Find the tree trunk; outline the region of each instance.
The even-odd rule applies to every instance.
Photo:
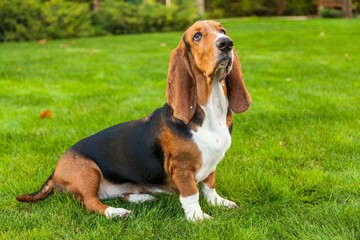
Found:
[[[285,0],[277,0],[276,3],[276,12],[277,16],[281,16],[285,10],[286,5],[287,1]]]
[[[93,0],[92,3],[91,7],[92,11],[94,11],[98,10],[98,9],[100,6],[100,0]]]
[[[205,0],[196,0],[196,5],[198,9],[198,13],[201,15],[203,15],[205,12]]]
[[[343,0],[342,7],[343,17],[348,18],[352,18],[352,0]]]

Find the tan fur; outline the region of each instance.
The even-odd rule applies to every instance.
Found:
[[[164,165],[165,171],[169,177],[167,185],[171,188],[171,187],[175,188],[179,190],[181,196],[189,196],[195,194],[197,190],[195,179],[195,175],[201,165],[201,154],[197,148],[194,142],[186,140],[175,135],[172,131],[167,128],[163,128],[161,134],[161,140],[160,144],[163,146],[164,156]]]
[[[233,115],[230,109],[229,109],[226,119],[226,124],[228,128],[230,128],[233,122]]]
[[[209,188],[214,189],[216,185],[216,172],[212,172],[203,182],[205,184],[209,187]]]
[[[198,21],[185,32],[183,38],[190,46],[191,55],[194,61],[193,67],[196,67],[204,76],[210,77],[217,65],[217,58],[216,58],[218,50],[217,50],[215,45],[215,40],[220,29],[225,29],[218,22],[212,21]],[[201,32],[203,36],[202,40],[197,42],[192,40],[193,36],[198,32]]]
[[[61,190],[72,194],[78,199],[80,203],[84,204],[87,209],[91,211],[96,211],[103,215],[105,210],[108,206],[104,204],[100,201],[98,196],[99,186],[102,179],[102,175],[100,170],[98,166],[92,161],[88,159],[84,156],[82,156],[77,153],[72,151],[68,151],[61,157],[56,167],[53,175],[53,179],[57,188]]]

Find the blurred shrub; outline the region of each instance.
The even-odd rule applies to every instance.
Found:
[[[177,30],[182,30],[188,27],[192,24],[193,24],[195,20],[198,20],[200,16],[198,14],[195,1],[193,0],[174,0],[171,2],[175,5],[174,8],[175,8],[173,13],[174,17],[172,24],[172,29]]]
[[[91,12],[88,4],[84,3],[76,3],[70,2],[63,0],[51,0],[45,2],[41,4],[42,13],[41,17],[42,27],[42,33],[44,38],[64,38],[80,36],[87,36],[92,34],[93,30],[91,23]]]
[[[182,29],[188,26],[198,18],[197,10],[195,6],[195,1],[191,0],[173,0],[170,7],[165,6],[164,4],[154,0],[102,0],[100,6],[95,12],[91,10],[92,0],[0,0],[0,41],[34,40],[44,38],[64,38],[94,35],[132,33],[177,30]]]
[[[92,33],[92,29],[90,19],[90,10],[87,3],[73,3],[62,0],[52,0],[42,2],[38,0],[0,0],[0,41],[7,41],[30,40],[45,38],[57,38],[83,36],[89,35]]]
[[[40,5],[38,1],[32,0],[2,0],[0,3],[0,41],[17,40],[24,40],[37,39],[41,37],[41,31],[42,25],[40,20],[41,16],[41,10]]]
[[[312,0],[205,0],[206,3],[207,13],[209,17],[214,17],[219,18],[223,17],[246,16],[272,16],[280,13],[284,15],[303,15],[316,14],[316,1]]]
[[[286,8],[284,14],[285,15],[306,15],[317,14],[317,10],[316,1],[312,0],[300,0],[302,1],[296,0],[287,0]]]
[[[138,32],[140,27],[138,27],[140,20],[136,16],[137,9],[135,5],[127,3],[122,1],[110,0],[106,0],[101,3],[101,8],[94,12],[92,19],[93,24],[96,30],[95,30],[97,34],[102,34],[111,33],[116,34],[132,32]]]
[[[337,9],[325,8],[321,8],[319,12],[319,15],[323,18],[341,18],[342,16],[342,11]]]
[[[166,7],[165,5],[159,3],[155,3],[149,2],[146,1],[145,3],[140,5],[139,8],[139,17],[141,20],[141,24],[143,28],[142,32],[143,31],[148,32],[162,31],[166,30],[170,30],[174,19],[175,8],[174,6],[170,7]]]
[[[151,32],[160,31],[176,30],[185,28],[198,18],[197,12],[194,1],[190,0],[185,0],[173,1],[171,6],[169,7],[155,1],[147,0],[137,4],[125,2],[120,0],[104,0],[101,5],[101,8],[93,14],[93,24],[95,27],[97,34],[111,33],[115,34],[124,33]]]
[[[263,16],[270,15],[274,15],[276,11],[276,3],[275,5],[276,0],[236,0],[238,1],[232,0],[206,0],[206,5],[208,12],[209,17],[223,17],[246,16],[259,15]]]

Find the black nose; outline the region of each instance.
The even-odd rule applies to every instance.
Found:
[[[232,50],[233,46],[233,43],[231,39],[227,37],[223,37],[219,38],[216,42],[216,44],[217,48],[223,52],[227,52]]]

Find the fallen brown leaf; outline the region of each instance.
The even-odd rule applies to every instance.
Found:
[[[51,118],[52,116],[52,112],[50,110],[46,110],[44,111],[40,114],[40,118],[42,119],[47,118]]]

